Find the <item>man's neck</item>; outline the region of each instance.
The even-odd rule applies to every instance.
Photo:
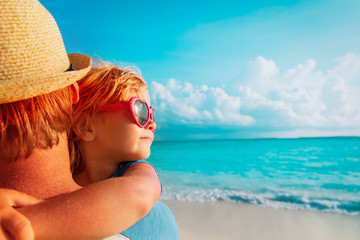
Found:
[[[41,199],[46,199],[60,194],[69,192],[78,189],[79,187],[72,178],[70,170],[70,163],[67,142],[63,136],[60,140],[59,144],[51,148],[44,149],[36,148],[28,158],[24,159],[20,159],[10,162],[5,161],[0,163],[1,164],[0,173],[0,187],[14,189],[34,196]]]

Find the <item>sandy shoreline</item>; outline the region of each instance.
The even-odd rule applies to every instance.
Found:
[[[204,239],[209,240],[217,239],[225,240],[229,239],[234,240],[242,239],[249,240],[298,240],[356,240],[360,239],[360,216],[352,216],[315,212],[267,208],[254,205],[238,203],[218,202],[191,202],[166,200],[165,202],[173,212],[177,220],[179,227],[181,240],[200,240]]]

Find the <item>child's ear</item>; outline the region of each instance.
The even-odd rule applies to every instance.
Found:
[[[78,137],[82,140],[86,142],[90,142],[94,141],[96,136],[94,126],[93,128],[93,124],[89,124],[91,125],[86,129],[85,130],[84,122],[80,121],[78,123],[74,124],[73,129],[73,130]]]

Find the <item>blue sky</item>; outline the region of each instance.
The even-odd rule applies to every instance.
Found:
[[[149,85],[152,103],[156,109],[158,123],[157,140],[213,138],[301,137],[310,136],[360,136],[360,21],[360,0],[323,0],[213,1],[115,1],[105,0],[101,1],[39,0],[53,14],[62,33],[67,51],[82,53],[123,64],[138,66]]]

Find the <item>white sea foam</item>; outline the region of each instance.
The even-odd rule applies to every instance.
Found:
[[[238,202],[251,204],[255,204],[260,206],[278,208],[317,211],[350,215],[360,215],[360,202],[355,200],[350,199],[346,200],[342,199],[325,199],[320,197],[301,195],[295,194],[297,195],[279,193],[275,193],[273,190],[265,193],[251,193],[239,191],[219,189],[208,189],[186,188],[181,189],[172,187],[164,187],[161,199],[166,200],[194,201],[199,202],[217,201],[234,202]]]

